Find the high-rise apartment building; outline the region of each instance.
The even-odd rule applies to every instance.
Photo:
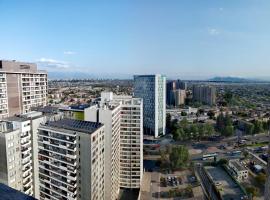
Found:
[[[175,81],[176,80],[167,82],[166,87],[166,99],[167,105],[172,106],[177,106],[181,105],[185,103],[186,95],[187,83],[179,80]]]
[[[143,173],[143,114],[142,116],[143,103],[141,99],[128,96],[117,96],[110,92],[101,94],[101,100],[95,105],[85,110],[85,119],[91,121],[95,121],[103,123],[105,127],[105,199],[112,199],[114,200],[118,198],[118,192],[120,188],[127,188],[129,189],[140,188],[141,181]]]
[[[25,113],[29,112],[31,107],[40,106],[45,106],[47,99],[47,72],[45,71],[37,70],[36,64],[32,63],[27,63],[21,62],[0,60],[0,119],[17,114]]]
[[[204,85],[194,85],[193,88],[192,93],[193,91],[193,100],[196,101],[206,104],[211,105],[211,106],[216,104],[216,88],[212,86]]]
[[[0,147],[1,149],[0,154],[0,158],[1,168],[0,166],[1,175],[0,182],[5,184],[24,193],[28,195],[33,195],[33,178],[32,155],[31,136],[30,131],[29,120],[22,120],[20,121],[15,121],[11,122],[3,121],[1,123],[1,131],[0,135],[1,143]]]
[[[119,178],[120,170],[120,123],[121,105],[109,105],[103,102],[101,102],[94,106],[90,107],[90,109],[85,110],[85,121],[93,121],[101,123],[105,125],[105,141],[104,139],[105,147],[105,153],[104,151],[105,159],[105,171],[104,175],[105,187],[105,200],[110,200],[108,199],[114,200],[118,198],[120,186],[120,176]]]
[[[20,130],[13,127],[12,123],[8,122],[2,122],[4,121],[0,122],[0,156],[0,183],[2,183],[8,186],[20,191],[24,191],[24,187],[22,178],[23,178],[22,172],[23,173],[21,162],[22,162],[21,151],[21,137]]]
[[[139,189],[141,185],[141,182],[143,174],[143,104],[142,99],[138,98],[133,98],[130,96],[114,96],[112,101],[116,101],[116,102],[121,104],[120,137],[120,187],[122,188],[135,189],[135,188]]]
[[[169,104],[167,105],[175,106],[175,107],[185,104],[186,95],[186,91],[184,90],[176,89],[178,90],[174,90],[170,91],[170,92]]]
[[[38,155],[39,163],[39,175],[40,197],[41,200],[45,199],[86,200],[105,200],[104,193],[104,125],[97,123],[71,119],[61,119],[54,121],[49,121],[39,127],[38,140],[38,145],[39,151]]]
[[[45,122],[51,117],[56,118],[58,114],[53,113],[53,115],[49,114],[44,114],[41,112],[34,112],[36,111],[28,113],[7,118],[1,122],[3,125],[0,133],[3,136],[7,136],[12,133],[16,132],[18,136],[10,137],[10,145],[16,149],[16,151],[9,150],[1,151],[4,155],[6,153],[9,158],[20,156],[14,162],[17,164],[14,168],[12,164],[6,162],[6,156],[0,156],[0,160],[3,165],[2,165],[1,169],[8,169],[12,166],[11,170],[15,170],[18,177],[15,177],[15,181],[13,185],[10,182],[0,181],[15,189],[19,190],[24,193],[33,196],[39,200],[39,188],[38,165],[38,149],[37,136],[38,128],[40,124]],[[5,170],[1,174],[6,177],[12,174]],[[0,146],[1,149],[5,149],[7,145],[5,143],[1,143]]]
[[[156,137],[158,137],[165,134],[166,126],[165,122],[166,120],[166,77],[162,75],[135,75],[134,78],[134,96],[143,99],[143,119],[144,133],[153,135]]]

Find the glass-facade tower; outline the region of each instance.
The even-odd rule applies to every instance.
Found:
[[[165,134],[166,109],[166,77],[162,75],[156,74],[158,75],[138,75],[134,76],[134,96],[143,99],[144,104],[143,105],[143,120],[144,134],[155,135],[153,136],[158,137]]]

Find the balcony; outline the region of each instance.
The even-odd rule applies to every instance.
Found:
[[[73,175],[69,173],[68,172],[67,179],[74,181],[78,180],[77,179],[76,175],[77,174]]]
[[[32,170],[32,166],[24,166],[22,169],[23,173],[28,171]]]

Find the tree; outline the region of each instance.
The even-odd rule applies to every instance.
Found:
[[[165,151],[160,151],[160,167],[163,169],[168,169],[170,165],[169,166],[169,161],[168,156]]]
[[[229,126],[225,126],[225,128],[221,131],[223,132],[221,132],[223,136],[228,137],[232,136],[234,132],[234,128],[231,124],[231,126],[227,125]]]
[[[209,124],[211,123],[207,123],[203,126],[205,127],[205,132],[207,136],[212,136],[215,132],[213,125]]]
[[[196,124],[192,124],[190,127],[190,133],[192,133],[193,137],[193,138],[197,138],[198,136],[199,130],[197,125]]]
[[[258,174],[255,178],[255,180],[259,187],[260,186],[264,186],[266,181],[266,175],[262,173]]]
[[[263,125],[261,121],[257,120],[254,122],[254,134],[257,134],[263,132]]]
[[[179,140],[183,140],[184,136],[184,132],[182,128],[180,128],[176,129],[176,130],[173,134],[173,139],[177,141]]]
[[[253,197],[255,197],[259,195],[259,189],[257,187],[251,186],[246,188],[247,193]]]
[[[199,135],[199,139],[200,139],[206,135],[206,126],[204,124],[200,124],[198,128],[200,129],[198,131]]]
[[[246,128],[246,134],[251,135],[254,133],[254,124],[250,123],[251,124],[247,124],[245,130]]]
[[[217,130],[221,131],[225,126],[224,120],[224,116],[222,112],[217,118],[216,122]]]
[[[227,165],[228,164],[228,160],[226,159],[221,159],[216,163],[219,165]]]
[[[210,119],[214,119],[215,115],[215,112],[211,110],[206,114],[208,115]]]
[[[187,116],[187,113],[183,111],[181,112],[181,116]]]
[[[177,147],[172,147],[172,148],[169,154],[169,159],[171,166],[172,170],[173,169],[181,168],[187,165],[187,161],[189,160],[189,156],[188,149],[184,146],[175,146]]]

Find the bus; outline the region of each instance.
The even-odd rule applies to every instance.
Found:
[[[210,153],[212,154],[207,154],[203,155],[202,160],[209,160],[214,159],[217,155],[217,153]]]
[[[234,151],[230,154],[233,156],[240,156],[242,152],[243,151]]]

